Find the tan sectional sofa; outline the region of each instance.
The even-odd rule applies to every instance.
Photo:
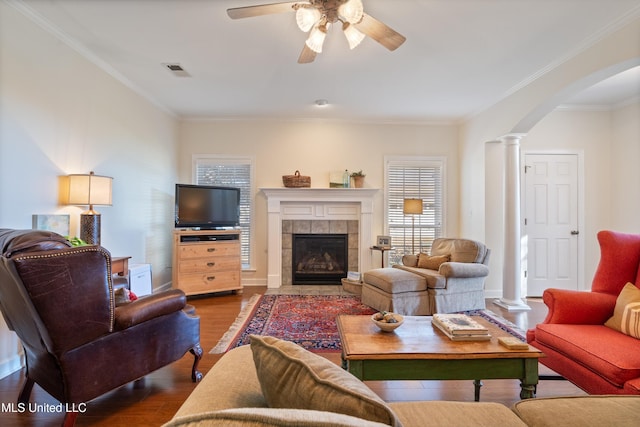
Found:
[[[378,415],[383,417],[392,416],[388,422],[368,420],[353,414],[338,413],[339,408],[326,407],[332,405],[340,406],[331,398],[326,398],[299,378],[296,372],[300,359],[306,359],[305,350],[292,355],[288,363],[291,367],[284,365],[277,367],[270,361],[255,362],[251,346],[243,346],[227,352],[213,367],[165,427],[208,426],[356,426],[360,427],[392,425],[408,427],[455,426],[493,427],[524,426],[599,426],[640,426],[640,396],[614,396],[532,399],[519,402],[511,409],[498,403],[480,402],[429,401],[385,403],[364,393],[365,405],[374,404],[383,409]],[[276,389],[280,399],[290,393],[302,393],[312,395],[311,409],[288,407],[269,407],[267,401],[274,398],[268,396],[271,382],[281,383],[281,378],[294,378],[292,388]],[[351,376],[331,362],[326,361],[344,373],[337,373],[330,367],[318,364],[328,372],[320,372],[316,377],[306,380],[316,380],[323,376],[335,383],[343,382],[342,375]],[[270,343],[265,343],[259,351],[269,350]],[[376,411],[364,407],[367,416]],[[304,384],[303,390],[297,390],[295,384]],[[320,382],[319,388],[333,385]],[[273,374],[268,378],[265,373]]]

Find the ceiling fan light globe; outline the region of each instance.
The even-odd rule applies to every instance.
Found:
[[[363,5],[361,0],[350,0],[345,3],[339,6],[338,10],[338,14],[342,17],[344,21],[354,24],[360,22],[363,16]]]
[[[296,12],[296,20],[297,24],[301,31],[308,32],[321,18],[321,14],[319,10],[315,8],[311,8],[299,7]]]
[[[305,43],[310,49],[317,53],[321,53],[323,45],[326,35],[326,29],[319,25],[316,25],[311,32],[308,38]]]
[[[348,42],[350,50],[352,50],[356,47],[362,42],[366,35],[358,30],[352,25],[348,23],[343,23],[343,32]]]

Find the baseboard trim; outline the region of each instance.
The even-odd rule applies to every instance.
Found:
[[[153,289],[153,293],[154,293],[172,289],[172,282],[166,282],[158,287],[158,288]]]
[[[243,278],[241,281],[242,286],[251,287],[267,286],[267,282],[266,279],[251,279]]]
[[[11,374],[23,368],[24,366],[22,354],[18,354],[0,363],[0,380]]]

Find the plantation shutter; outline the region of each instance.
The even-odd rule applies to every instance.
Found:
[[[244,269],[251,267],[251,245],[252,179],[253,162],[251,158],[237,158],[210,156],[194,156],[194,167],[195,183],[199,185],[214,185],[240,188],[241,261]]]
[[[390,263],[398,263],[403,255],[412,253],[412,242],[415,241],[415,252],[429,252],[434,239],[442,236],[443,230],[443,181],[444,159],[419,158],[390,158],[386,160],[385,182],[387,223],[392,246],[395,250],[391,255]],[[423,210],[421,215],[405,215],[403,211],[404,199],[411,198],[423,199]],[[413,234],[412,221],[415,221],[415,234]]]

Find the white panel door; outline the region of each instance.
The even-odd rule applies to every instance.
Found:
[[[527,291],[526,296],[534,297],[541,296],[545,288],[578,289],[578,190],[578,156],[574,154],[525,154],[524,192],[524,220],[523,237],[526,241],[526,250],[523,254],[526,269],[525,274]]]

